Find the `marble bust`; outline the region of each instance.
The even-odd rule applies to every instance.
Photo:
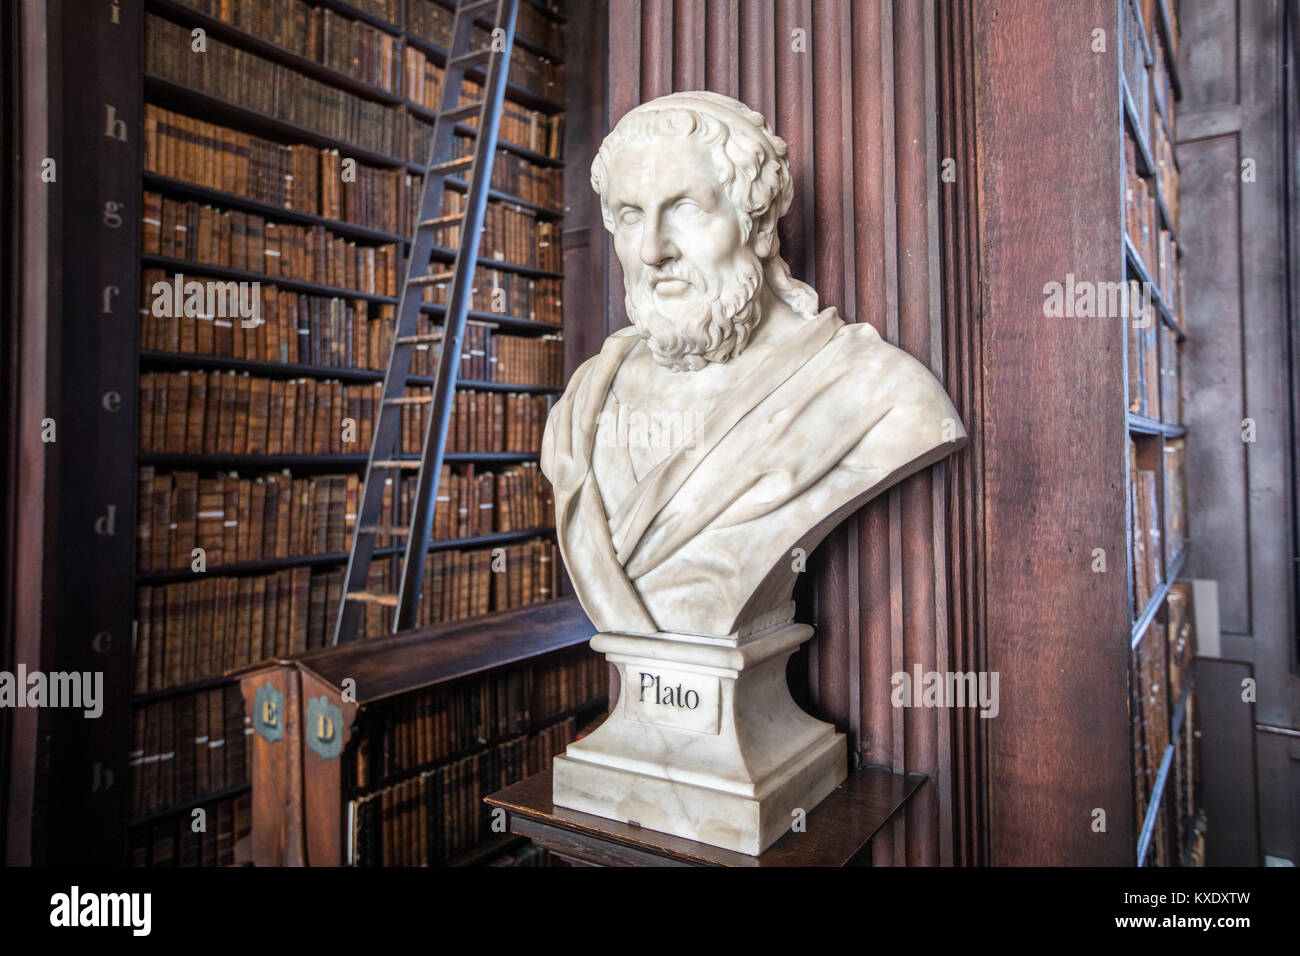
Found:
[[[792,592],[803,559],[843,518],[891,485],[960,448],[967,436],[942,386],[922,363],[883,340],[869,324],[845,324],[834,307],[820,309],[816,290],[794,278],[780,254],[777,226],[794,198],[786,146],[760,114],[733,99],[707,92],[681,92],[647,102],[625,114],[605,140],[592,165],[592,181],[623,272],[630,327],[609,335],[600,352],[577,368],[546,422],[540,466],[554,487],[558,543],[577,596],[600,633],[591,643],[622,670],[622,695],[606,723],[556,761],[555,803],[756,854],[789,829],[791,811],[816,805],[845,775],[844,736],[796,708],[784,683],[785,661],[812,629],[793,622]]]

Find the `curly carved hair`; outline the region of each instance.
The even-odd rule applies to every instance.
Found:
[[[591,166],[591,186],[600,196],[603,224],[612,234],[615,225],[608,204],[610,168],[613,154],[627,144],[639,148],[661,139],[690,138],[710,148],[723,189],[739,215],[743,241],[748,242],[755,222],[771,216],[773,226],[789,211],[794,195],[786,145],[761,115],[737,100],[711,92],[697,91],[670,94],[640,105],[623,116],[603,142]],[[816,290],[792,277],[788,265],[779,254],[779,241],[774,230],[771,256],[764,260],[765,277],[775,292],[796,311],[811,317],[819,310]]]

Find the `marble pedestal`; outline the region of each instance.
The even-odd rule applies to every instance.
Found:
[[[811,626],[785,622],[746,636],[710,637],[676,634],[641,636],[613,633],[596,634],[590,644],[620,670],[621,693],[609,719],[554,760],[553,804],[752,855],[759,854],[791,828],[795,810],[809,811],[844,781],[848,769],[845,736],[800,710],[790,695],[785,676],[788,657],[813,634]]]

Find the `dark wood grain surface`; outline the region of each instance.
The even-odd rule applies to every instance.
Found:
[[[312,651],[296,659],[302,668],[336,689],[346,677],[356,681],[356,703],[361,707],[381,699],[464,678],[544,654],[585,643],[597,632],[573,597],[544,604],[482,616],[468,621],[411,630],[390,638],[362,641]]]
[[[551,770],[536,774],[485,798],[487,804],[504,809],[511,818],[511,830],[564,857],[595,865],[712,866],[758,867],[849,866],[880,829],[917,791],[926,780],[924,774],[900,775],[873,767],[856,771],[806,817],[806,832],[789,832],[758,858],[553,805]]]

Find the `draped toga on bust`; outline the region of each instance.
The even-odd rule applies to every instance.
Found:
[[[550,413],[542,445],[541,468],[554,487],[558,541],[575,590],[596,627],[605,632],[729,635],[788,606],[797,574],[795,548],[810,552],[843,518],[885,488],[951,453],[965,442],[966,432],[939,381],[918,360],[888,343],[868,324],[844,324],[833,307],[820,312],[740,381],[715,408],[701,409],[692,438],[640,475],[625,442],[610,433],[620,416],[612,387],[619,368],[644,342],[632,327],[610,335],[600,353],[583,363]]]

